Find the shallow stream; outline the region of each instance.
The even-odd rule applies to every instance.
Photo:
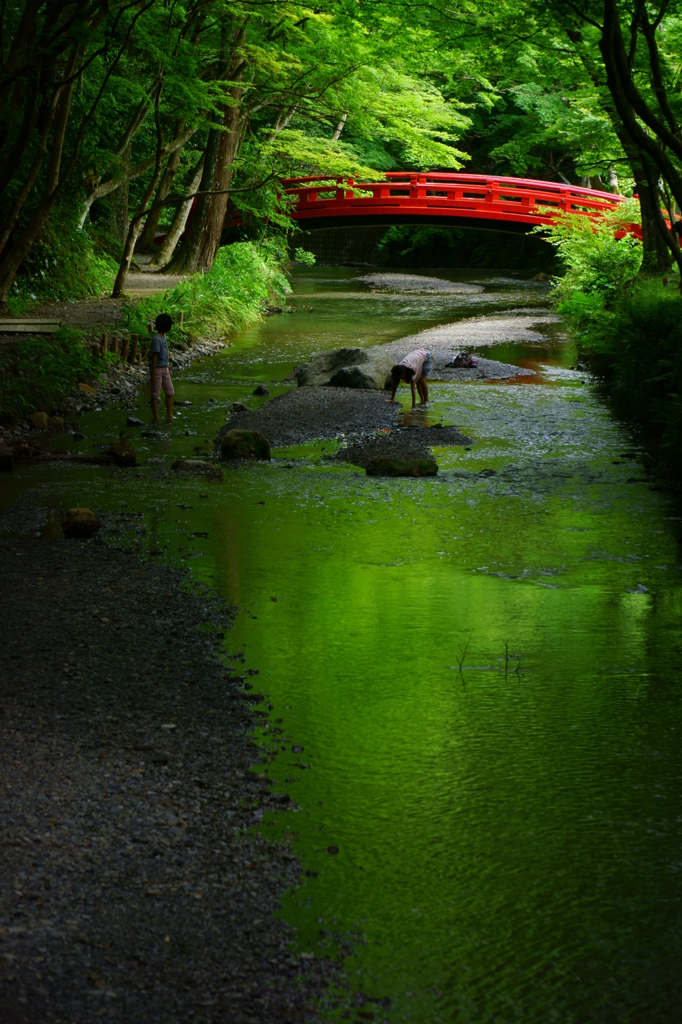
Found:
[[[46,533],[58,531],[59,510],[82,504],[104,513],[118,543],[184,563],[241,609],[226,648],[244,653],[273,709],[258,741],[278,755],[266,769],[298,806],[261,826],[270,837],[288,834],[310,875],[285,901],[283,913],[299,930],[300,948],[318,955],[355,935],[355,953],[346,963],[358,1011],[329,1008],[328,1019],[494,1024],[671,1024],[682,1006],[682,710],[682,564],[678,543],[680,513],[646,478],[628,435],[611,417],[586,376],[569,368],[576,355],[557,331],[486,349],[484,355],[537,370],[528,381],[431,384],[430,420],[455,424],[475,445],[437,450],[439,476],[425,480],[378,480],[325,457],[329,443],[276,452],[272,462],[226,471],[224,482],[169,481],[159,463],[137,471],[61,466],[19,468],[3,485],[3,505],[19,499],[19,515]],[[163,440],[132,440],[141,459],[188,455],[212,440],[232,400],[261,403],[250,395],[258,382],[268,383],[272,397],[291,386],[290,371],[316,351],[348,345],[373,345],[471,315],[547,308],[544,288],[475,274],[443,277],[485,283],[477,294],[371,294],[353,269],[328,268],[299,273],[289,303],[297,308],[244,332],[224,352],[174,375],[177,399],[190,401]],[[112,409],[82,416],[83,451],[112,438],[125,423],[126,411]],[[137,414],[149,418],[144,394]]]

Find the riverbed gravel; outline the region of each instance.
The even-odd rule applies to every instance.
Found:
[[[339,461],[347,462],[365,469],[373,458],[386,458],[408,460],[422,460],[432,457],[432,447],[463,446],[467,447],[474,444],[474,440],[463,435],[453,426],[431,425],[414,423],[410,425],[401,426],[386,433],[380,433],[359,438],[339,449],[333,458]],[[417,409],[415,419],[421,415]]]
[[[331,962],[291,951],[289,928],[273,916],[283,891],[300,881],[300,866],[288,847],[247,832],[269,808],[293,815],[295,807],[284,793],[272,794],[267,777],[250,769],[264,758],[251,737],[254,724],[266,714],[255,669],[245,669],[243,652],[225,649],[235,611],[207,591],[191,586],[184,572],[105,547],[97,538],[86,542],[21,537],[0,540],[0,602],[4,637],[0,650],[0,1000],[2,1024],[122,1022],[275,1024],[314,1020],[312,1001],[333,973]]]
[[[483,291],[483,285],[450,281],[446,279],[416,274],[384,272],[374,272],[362,276],[357,279],[375,289],[413,294],[427,294],[431,293],[448,294],[475,294]]]
[[[233,429],[258,430],[266,436],[272,447],[285,447],[323,439],[332,439],[342,435],[360,435],[372,433],[378,429],[395,427],[400,406],[386,402],[386,393],[381,391],[328,387],[293,388],[255,410],[246,412],[233,412],[227,424],[218,434],[218,444],[227,431]]]

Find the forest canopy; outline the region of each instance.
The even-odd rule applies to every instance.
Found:
[[[91,0],[26,0],[2,5],[0,45],[0,301],[4,304],[40,254],[88,252],[120,264],[113,294],[121,294],[134,253],[150,253],[157,264],[185,274],[213,265],[229,209],[237,215],[244,238],[287,232],[291,225],[277,187],[280,177],[313,173],[376,179],[391,169],[438,169],[527,176],[637,194],[641,206],[646,264],[663,267],[682,260],[673,222],[682,202],[682,148],[679,55],[682,38],[682,0],[652,4],[634,0],[483,2],[324,0],[314,5],[273,0]]]

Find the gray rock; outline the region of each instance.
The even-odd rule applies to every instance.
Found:
[[[297,375],[297,382],[299,387],[308,386],[321,386],[329,383],[335,372],[343,367],[349,367],[366,363],[370,360],[364,349],[356,348],[343,348],[315,355],[312,360],[300,369]]]
[[[136,417],[131,415],[129,415],[126,420],[126,427],[142,427],[145,425],[143,421]]]
[[[259,384],[252,393],[257,396],[269,396],[270,393],[268,388],[264,384]]]
[[[236,413],[247,412],[249,411],[247,406],[240,402],[234,402],[232,406],[232,411]]]
[[[365,389],[372,389],[383,388],[383,380],[385,375],[380,375],[381,383],[378,383],[377,377],[371,372],[372,369],[371,364],[367,364],[367,368],[356,365],[342,367],[334,373],[329,382],[329,386]]]

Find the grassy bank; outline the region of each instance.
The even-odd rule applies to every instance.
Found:
[[[642,245],[629,235],[619,240],[614,235],[620,220],[634,220],[638,209],[629,202],[597,227],[581,218],[566,218],[547,232],[566,270],[555,282],[554,301],[579,344],[580,353],[600,381],[602,389],[615,414],[627,423],[645,448],[652,469],[682,491],[682,304],[678,274],[656,277],[642,275]]]
[[[125,311],[120,328],[147,338],[147,324],[162,310],[169,312],[176,323],[169,338],[171,346],[183,347],[202,337],[220,338],[233,334],[261,318],[264,303],[274,294],[282,296],[290,289],[285,275],[286,255],[285,250],[272,243],[257,245],[248,241],[221,248],[209,273],[197,275],[166,293],[137,301]],[[106,372],[107,365],[118,357],[111,355],[103,357],[92,350],[92,326],[88,331],[66,328],[51,336],[20,339],[0,349],[0,423],[8,425],[38,409],[48,412],[59,406],[65,396],[72,394],[79,383],[95,380]],[[30,306],[23,302],[21,312],[30,311]]]
[[[288,258],[284,248],[273,242],[258,244],[250,242],[238,242],[220,249],[209,272],[205,274],[197,274],[173,288],[162,296],[157,295],[136,302],[127,316],[126,328],[145,337],[149,320],[153,319],[163,310],[172,316],[175,324],[169,338],[171,345],[194,340],[200,337],[221,338],[237,332],[260,318],[264,304],[273,293],[281,297],[291,290],[285,275],[285,269]]]

